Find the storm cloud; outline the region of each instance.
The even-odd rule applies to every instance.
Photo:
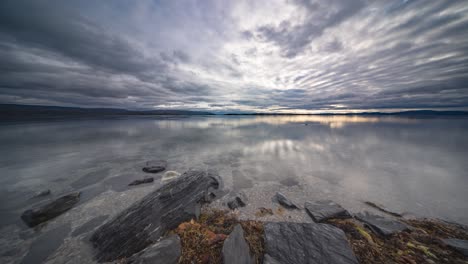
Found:
[[[432,1],[416,0],[335,0],[209,1],[204,0],[160,1],[151,0],[133,1],[107,1],[5,0],[0,2],[0,103],[11,103],[95,107],[118,107],[132,109],[155,109],[168,108],[204,110],[219,112],[244,111],[277,111],[294,112],[381,109],[468,109],[468,2],[461,0]]]

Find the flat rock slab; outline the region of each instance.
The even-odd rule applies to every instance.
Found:
[[[244,232],[240,224],[237,224],[231,233],[224,242],[222,250],[223,259],[225,264],[254,264],[255,262],[253,258],[250,253],[250,249],[248,244],[244,237]]]
[[[351,218],[351,216],[347,210],[346,210],[338,204],[330,200],[321,200],[317,201],[311,202],[306,202],[304,206],[307,212],[312,219],[316,222],[321,222],[325,221],[329,219],[337,218],[342,219]]]
[[[139,264],[177,264],[181,255],[181,244],[180,239],[178,235],[170,235],[169,237],[165,238],[158,242],[146,248],[145,249],[129,258],[126,263]]]
[[[176,227],[181,223],[196,218],[200,207],[200,203],[206,202],[206,198],[211,191],[219,187],[219,179],[218,175],[212,172],[192,170],[186,172],[180,177],[170,182],[146,196],[141,200],[128,208],[114,218],[103,225],[96,230],[90,239],[97,251],[96,258],[99,262],[114,261],[123,257],[127,258],[156,242],[168,231]]]
[[[51,202],[49,202],[39,207],[30,209],[25,211],[21,216],[21,218],[29,227],[33,227],[41,223],[45,222],[58,216],[72,208],[80,199],[80,192],[75,192],[61,197]]]
[[[458,251],[464,255],[468,257],[468,240],[454,239],[443,239],[442,241],[447,245],[453,248]]]
[[[279,192],[277,192],[274,197],[273,199],[277,201],[279,204],[288,209],[298,209],[298,206],[296,205],[291,201],[283,194]]]
[[[154,178],[152,177],[147,177],[147,178],[136,180],[132,182],[129,184],[127,185],[131,186],[134,186],[147,183],[151,183],[154,182]]]
[[[280,223],[266,223],[264,227],[265,237],[265,255],[264,264],[323,264],[327,263],[334,264],[357,264],[358,262],[342,230],[327,224],[305,223],[278,222]]]
[[[167,166],[167,162],[164,160],[152,160],[154,161],[150,161],[146,162],[146,164],[143,168],[142,170],[145,172],[150,173],[157,173],[161,172],[165,170]]]
[[[402,231],[409,230],[409,227],[405,224],[399,221],[395,220],[385,217],[367,212],[355,214],[355,218],[364,223],[376,234],[384,236],[388,236]]]

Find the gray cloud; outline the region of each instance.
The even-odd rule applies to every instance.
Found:
[[[0,2],[0,103],[44,104],[134,108],[166,108],[199,109],[228,112],[235,111],[302,110],[444,108],[468,108],[468,27],[467,2],[462,0],[432,1],[415,0],[411,1],[319,0],[286,0],[274,4],[269,1],[242,2],[238,1],[179,1],[163,2],[148,0],[133,2],[118,0],[111,2],[84,1],[69,3],[53,0],[5,0]]]

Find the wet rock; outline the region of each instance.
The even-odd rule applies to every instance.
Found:
[[[388,236],[401,231],[409,230],[409,227],[405,224],[399,221],[395,220],[385,217],[369,213],[370,212],[364,211],[366,212],[355,214],[355,218],[366,224],[374,233],[384,236]]]
[[[70,209],[80,200],[80,192],[75,192],[70,194],[63,196],[51,202],[49,202],[37,208],[33,208],[25,211],[21,216],[21,218],[30,228],[56,217]]]
[[[151,161],[148,161],[145,166],[142,170],[145,172],[150,173],[157,173],[161,172],[165,170],[167,166],[167,162],[164,160],[155,160]]]
[[[281,205],[286,208],[291,209],[298,209],[298,206],[297,206],[286,197],[286,196],[279,192],[277,192],[274,197],[274,201],[275,200]]]
[[[166,171],[161,179],[161,182],[164,183],[165,183],[179,177],[181,174],[175,171],[167,171],[167,173]]]
[[[148,177],[143,179],[137,180],[136,180],[132,182],[129,184],[127,185],[132,186],[133,186],[142,184],[154,182],[154,178],[152,177]]]
[[[264,225],[265,243],[265,264],[307,264],[322,263],[345,264],[349,263],[356,264],[358,263],[350,247],[343,231],[333,226],[326,224],[281,222],[279,223],[268,223]]]
[[[316,222],[321,222],[325,221],[329,219],[338,218],[340,219],[351,218],[351,215],[342,207],[338,204],[330,200],[320,200],[318,201],[310,202],[306,202],[304,206],[307,212],[312,219]]]
[[[250,249],[248,244],[244,237],[244,232],[240,224],[237,224],[234,228],[230,235],[228,236],[224,242],[222,250],[223,258],[225,264],[254,264],[255,262],[250,252]]]
[[[394,212],[385,207],[385,206],[368,201],[365,201],[364,203],[380,211],[396,217],[402,217],[403,215],[399,213]]]
[[[50,189],[46,189],[48,190],[45,190],[38,192],[35,194],[34,195],[32,198],[39,198],[47,196],[51,194],[51,193]]]
[[[452,239],[443,239],[442,241],[447,245],[453,248],[458,251],[464,255],[468,257],[468,240],[455,239],[451,238]]]
[[[205,202],[205,198],[208,191],[212,188],[217,189],[220,183],[218,175],[212,172],[192,170],[186,172],[180,177],[164,185],[128,208],[114,218],[103,225],[96,230],[90,239],[93,245],[97,250],[96,259],[101,262],[112,261],[125,257],[127,258],[140,251],[149,245],[158,241],[160,237],[168,231],[176,227],[181,223],[195,218],[201,203]]]
[[[181,244],[180,239],[178,235],[170,235],[169,237],[165,238],[158,242],[146,248],[140,252],[134,255],[128,259],[127,263],[138,264],[177,264],[179,259],[181,255]]]
[[[236,196],[230,199],[227,203],[228,207],[232,210],[236,209],[237,208],[246,206],[247,202],[247,198],[245,194],[243,192],[239,192]]]

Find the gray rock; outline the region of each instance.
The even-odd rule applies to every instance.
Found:
[[[72,231],[71,236],[74,237],[75,237],[80,235],[91,231],[98,226],[104,222],[108,217],[108,215],[102,215],[93,218],[77,228]]]
[[[194,170],[185,172],[182,176],[170,182],[146,196],[141,200],[128,208],[114,218],[103,225],[96,230],[90,239],[97,251],[96,257],[99,262],[112,261],[125,257],[127,258],[140,251],[149,245],[158,241],[160,237],[170,230],[177,227],[180,223],[195,218],[201,203],[205,202],[205,198],[208,191],[212,188],[217,189],[219,185],[219,178],[216,173]]]
[[[170,235],[169,237],[165,238],[158,242],[146,248],[140,252],[134,255],[128,259],[127,263],[138,264],[177,264],[181,255],[181,244],[180,239],[178,235]]]
[[[278,223],[268,223],[264,225],[265,239],[265,256],[264,263],[269,264],[322,264],[326,263],[335,264],[357,264],[358,262],[351,249],[342,230],[327,224],[303,223],[280,222]]]
[[[147,178],[136,180],[132,182],[129,184],[127,185],[132,186],[133,186],[142,184],[154,182],[154,178],[152,177],[147,177]]]
[[[400,217],[404,216],[400,213],[398,213],[394,212],[382,205],[374,203],[375,202],[365,201],[364,203],[380,211],[393,216],[396,217]]]
[[[316,222],[321,222],[325,221],[329,219],[338,218],[340,219],[351,218],[351,216],[347,210],[346,210],[338,204],[330,200],[321,200],[317,201],[311,202],[306,202],[304,206],[307,212],[312,219]]]
[[[80,192],[76,192],[63,196],[51,202],[49,202],[39,207],[27,210],[21,215],[21,219],[30,227],[32,227],[56,217],[70,209],[80,200]]]
[[[234,229],[224,242],[222,250],[224,264],[254,264],[255,262],[250,252],[250,249],[248,244],[244,237],[244,232],[240,224],[237,224]]]
[[[145,166],[142,170],[145,172],[150,173],[157,173],[161,172],[165,170],[167,166],[167,162],[164,160],[155,160],[151,161],[147,161]]]
[[[464,255],[468,257],[468,240],[454,239],[442,239],[443,242],[447,245],[453,248],[458,251]]]
[[[374,233],[384,236],[388,236],[402,231],[409,230],[409,227],[405,224],[399,221],[378,215],[373,214],[366,211],[365,212],[356,214],[355,218],[366,224]]]
[[[298,209],[298,206],[297,206],[287,198],[286,197],[286,196],[279,192],[278,191],[275,195],[274,200],[275,200],[281,205],[286,208],[291,209]]]
[[[236,209],[237,208],[246,206],[247,202],[247,198],[245,194],[243,192],[239,192],[236,196],[230,199],[227,203],[228,207],[232,210]]]

